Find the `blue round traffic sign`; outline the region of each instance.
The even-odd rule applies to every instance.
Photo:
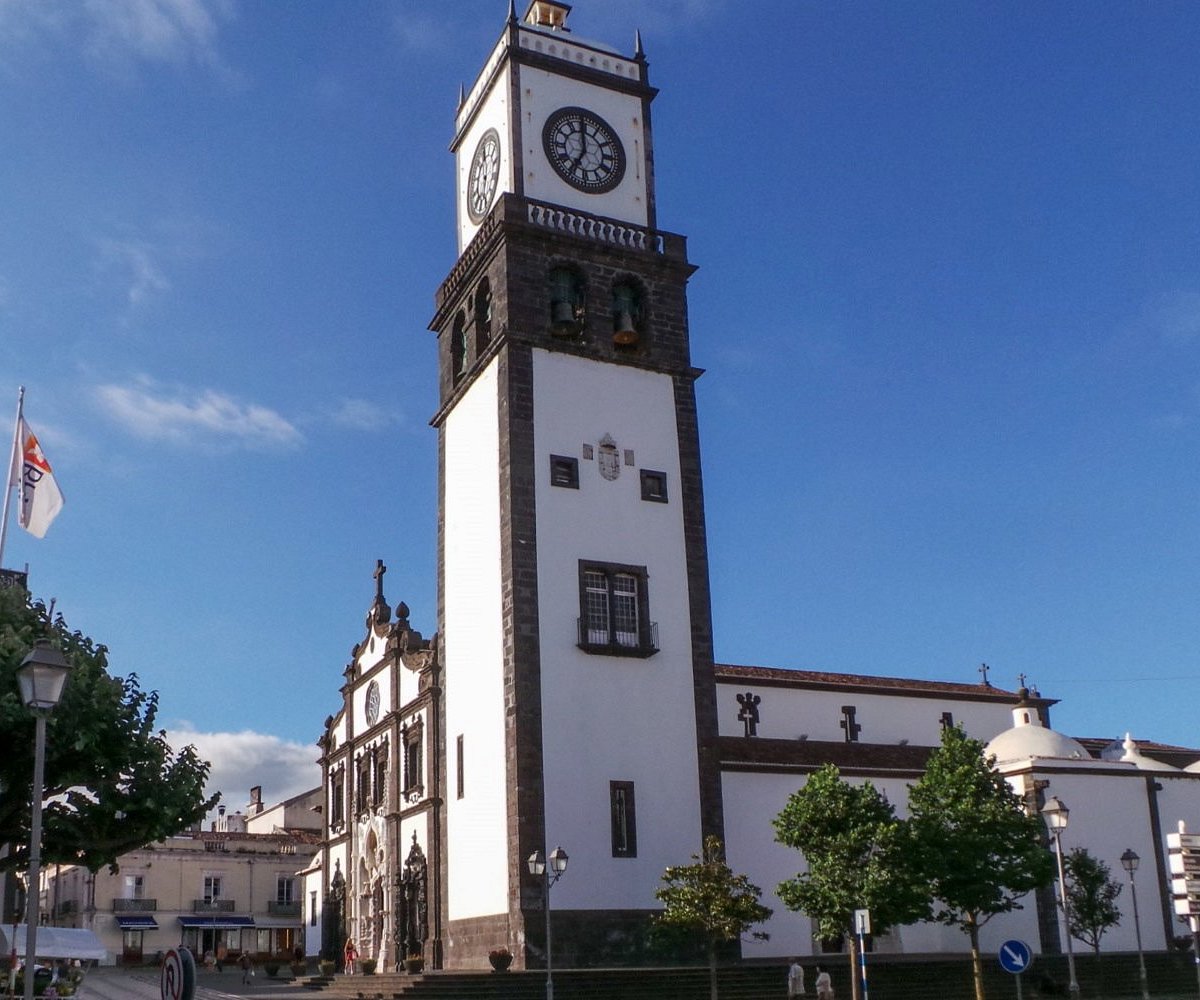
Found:
[[[1006,971],[1018,975],[1028,969],[1032,961],[1032,952],[1028,944],[1019,940],[1013,939],[1004,942],[1000,947],[998,957],[1001,967]]]

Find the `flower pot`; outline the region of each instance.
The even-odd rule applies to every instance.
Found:
[[[410,974],[416,974],[423,972],[424,962],[423,958],[405,958],[404,963],[405,971]]]
[[[508,970],[513,960],[513,956],[508,953],[494,953],[489,955],[489,962],[494,972],[504,972]]]

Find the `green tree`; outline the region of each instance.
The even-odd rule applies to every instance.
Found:
[[[30,800],[34,746],[34,720],[20,700],[15,671],[38,639],[47,638],[64,653],[72,668],[61,702],[47,719],[42,862],[80,865],[94,872],[130,850],[179,832],[200,819],[218,798],[204,799],[204,787],[209,768],[190,745],[176,754],[155,727],[158,694],[141,690],[137,676],[115,677],[108,674],[107,649],[75,630],[20,588],[0,589],[0,708],[0,843],[10,844],[10,853],[0,861],[0,870],[19,871],[27,867],[31,817]]]
[[[928,914],[929,896],[912,861],[907,825],[896,817],[892,806],[870,782],[851,784],[842,779],[836,766],[826,764],[809,778],[804,787],[792,794],[774,822],[777,841],[803,852],[808,870],[780,884],[777,892],[788,908],[809,914],[821,938],[849,937],[852,996],[858,998],[858,946],[854,925],[854,912],[864,908],[870,911],[872,931],[878,935],[895,926],[918,920]]]
[[[909,810],[919,861],[934,897],[933,919],[959,928],[969,937],[973,965],[976,999],[984,1000],[979,930],[993,916],[1021,908],[1020,897],[1051,882],[1054,876],[1054,862],[1044,843],[1045,832],[1040,817],[1029,815],[1020,797],[984,755],[982,743],[967,737],[959,726],[944,728],[941,746],[931,754],[924,776],[910,788]]]
[[[1064,857],[1064,867],[1067,878],[1067,893],[1071,909],[1070,932],[1074,938],[1090,946],[1098,962],[1100,955],[1100,941],[1107,929],[1119,924],[1121,914],[1116,902],[1123,886],[1112,878],[1109,866],[1101,860],[1092,856],[1085,847],[1075,847]]]
[[[702,855],[692,855],[693,864],[666,868],[662,877],[663,885],[654,894],[665,905],[657,920],[659,924],[689,932],[701,938],[707,952],[710,975],[710,989],[712,1000],[718,999],[717,964],[718,949],[725,943],[737,940],[754,926],[769,919],[773,911],[759,902],[762,890],[742,874],[735,874],[726,863],[722,841],[717,836],[705,837]]]

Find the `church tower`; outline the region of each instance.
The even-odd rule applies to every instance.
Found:
[[[568,27],[569,4],[534,0],[520,20],[512,4],[505,30],[458,108],[454,140],[459,258],[439,290],[431,327],[439,342],[440,407],[432,422],[439,432],[439,622],[444,734],[443,933],[437,965],[480,967],[488,950],[506,943],[520,968],[545,964],[543,884],[527,870],[528,855],[561,846],[569,855],[569,869],[549,894],[556,964],[636,961],[662,870],[698,852],[705,834],[722,832],[706,540],[694,384],[688,339],[686,284],[692,271],[683,237],[657,229],[648,66],[639,37],[632,56],[575,36]]]

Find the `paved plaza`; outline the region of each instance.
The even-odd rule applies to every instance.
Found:
[[[241,971],[232,967],[221,972],[198,972],[195,1000],[224,1000],[236,997],[267,997],[273,1000],[298,1000],[320,995],[302,989],[295,981],[275,980],[265,976],[259,967],[250,985],[243,985]],[[80,1000],[161,1000],[158,970],[153,968],[124,969],[107,967],[90,970],[76,997]]]

